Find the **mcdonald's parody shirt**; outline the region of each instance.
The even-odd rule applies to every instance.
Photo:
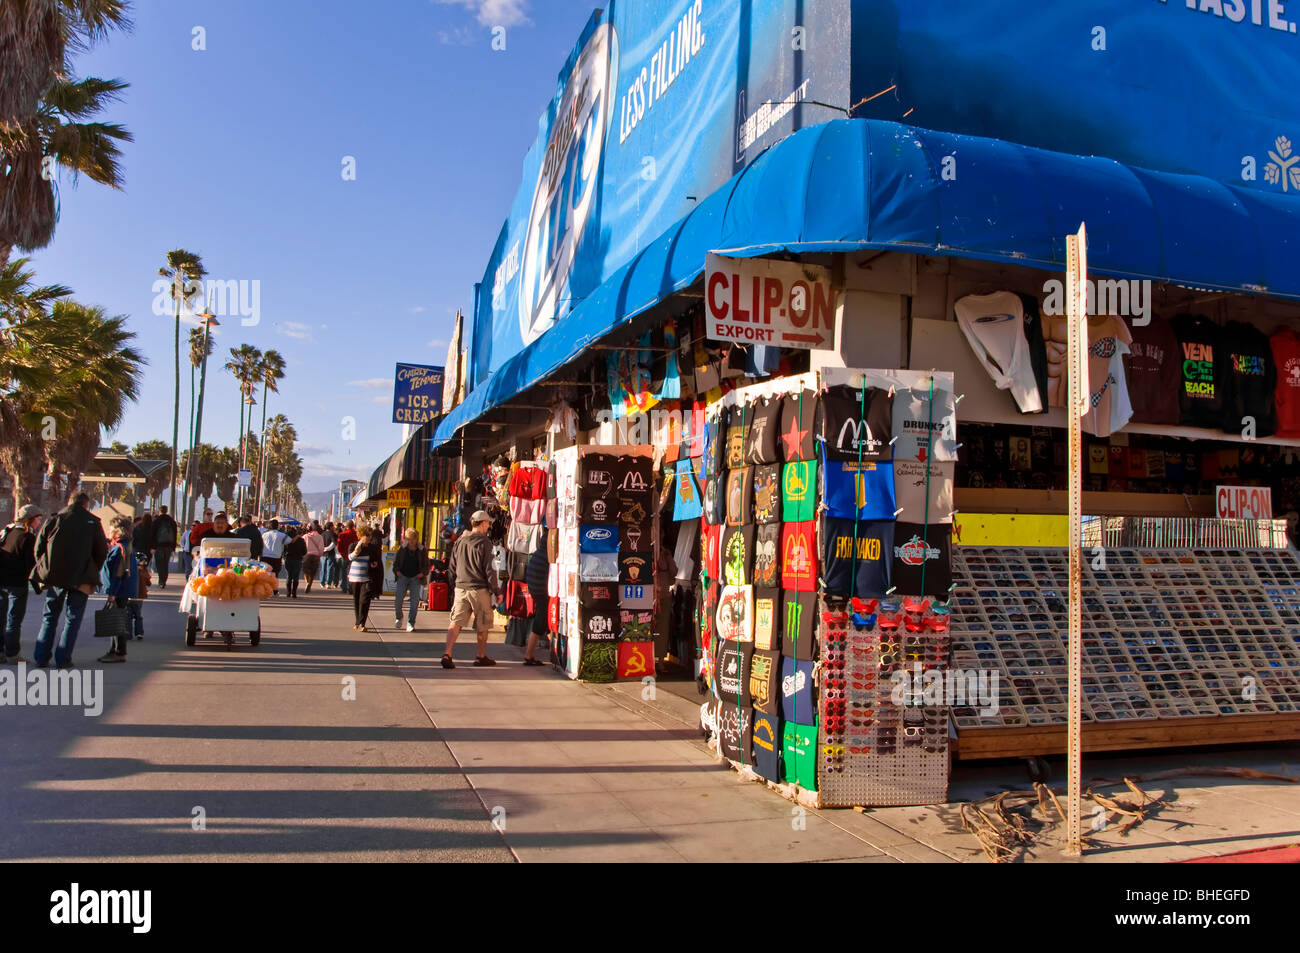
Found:
[[[814,459],[786,463],[782,469],[782,517],[789,522],[800,522],[814,519],[816,510],[817,476],[818,465]]]
[[[795,523],[784,523],[782,537],[782,588],[806,592],[816,592],[817,584],[816,526],[815,520]]]
[[[893,412],[893,399],[886,390],[877,387],[853,388],[846,385],[836,385],[827,388],[821,399],[819,438],[824,444],[826,459],[841,460],[890,461],[892,453],[891,441]]]
[[[804,390],[787,396],[783,399],[779,425],[778,446],[781,457],[787,461],[815,459],[815,423],[819,401],[812,390]]]
[[[782,466],[774,463],[754,467],[754,486],[753,507],[754,521],[759,524],[779,523],[781,519],[781,505],[782,501],[781,480]]]
[[[830,595],[882,598],[891,585],[895,524],[890,520],[858,521],[847,519],[827,518],[824,527],[825,550],[823,572],[824,593]]]
[[[894,464],[885,462],[829,460],[823,462],[824,486],[823,499],[828,515],[835,518],[867,520],[893,520],[897,509],[894,478]]]
[[[895,525],[891,581],[901,595],[947,597],[952,582],[951,563],[951,525],[925,525],[899,522]]]

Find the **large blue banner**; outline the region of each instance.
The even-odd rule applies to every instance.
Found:
[[[855,111],[854,116],[895,120],[926,128],[996,138],[1068,153],[1103,156],[1150,169],[1202,175],[1224,183],[1289,194],[1300,191],[1300,34],[1300,3],[1275,0],[1071,0],[1029,3],[1011,0],[853,0],[853,100],[875,97]]]
[[[522,183],[477,291],[468,376],[470,390],[542,334],[637,253],[766,148],[796,129],[842,116],[849,94],[849,0],[611,0],[605,13],[594,13],[558,77],[555,96],[539,124],[539,134],[524,163]]]

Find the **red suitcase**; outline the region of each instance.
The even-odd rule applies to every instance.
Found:
[[[447,583],[430,582],[428,588],[426,603],[430,611],[449,611],[449,588]]]

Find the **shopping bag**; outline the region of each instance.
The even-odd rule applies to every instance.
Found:
[[[128,634],[130,616],[129,609],[125,607],[118,608],[107,602],[105,607],[94,612],[94,637],[101,638],[126,638]]]

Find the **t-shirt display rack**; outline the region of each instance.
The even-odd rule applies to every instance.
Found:
[[[1104,561],[1085,558],[1083,586],[1083,711],[1085,748],[1093,751],[1300,738],[1300,555],[1290,549],[1114,549],[1104,549]],[[1027,756],[1059,752],[1066,719],[1068,553],[1062,548],[959,547],[952,560],[956,587],[951,604],[952,668],[995,671],[999,677],[1000,699],[996,715],[963,705],[953,709],[960,758]]]
[[[951,373],[901,370],[825,369],[735,389],[707,406],[703,473],[702,555],[698,620],[710,695],[700,712],[722,758],[791,797],[820,806],[883,806],[942,802],[947,796],[949,708],[920,691],[947,669],[953,472],[955,465],[955,405]]]
[[[589,446],[564,448],[555,452],[555,528],[548,543],[548,556],[552,563],[548,593],[553,602],[548,621],[553,632],[553,662],[571,678],[598,683],[654,676],[653,626],[656,606],[654,575],[658,546],[652,446]]]

